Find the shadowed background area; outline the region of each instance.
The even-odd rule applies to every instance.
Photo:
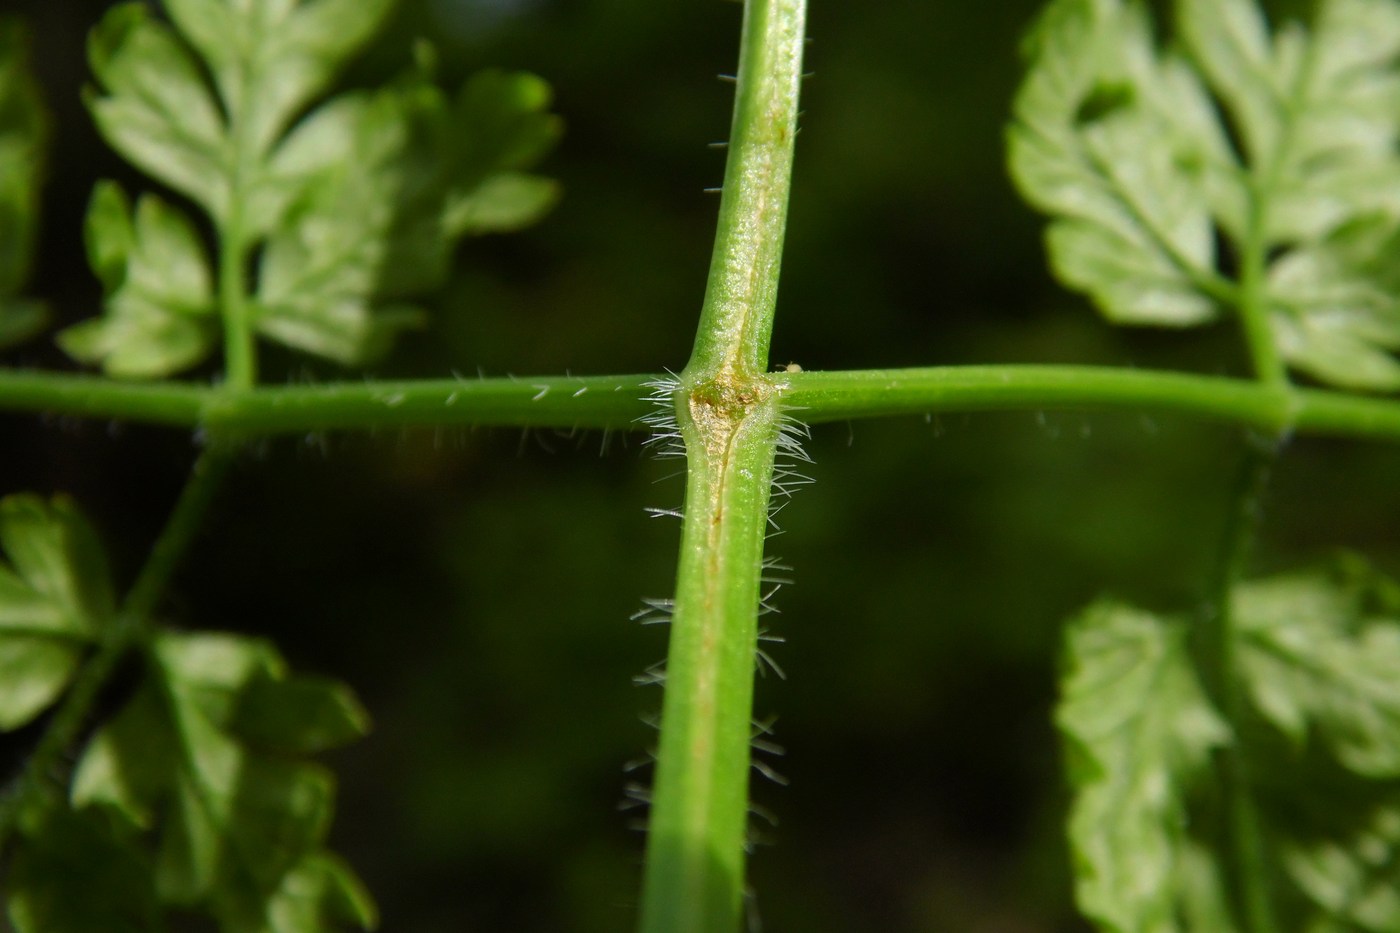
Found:
[[[682,481],[640,450],[639,438],[430,430],[274,439],[242,458],[164,607],[171,624],[273,636],[296,666],[352,683],[377,722],[371,738],[331,757],[342,787],[332,842],[366,878],[390,931],[619,931],[631,926],[641,869],[640,810],[620,810],[629,783],[650,780],[644,762],[660,693],[630,682],[664,654],[664,628],[630,623],[643,598],[669,595],[678,526],[643,509],[679,505]],[[787,755],[763,758],[789,785],[755,776],[753,911],[768,930],[1076,932],[1061,827],[1066,800],[1050,718],[1060,623],[1101,592],[1171,611],[1191,611],[1207,593],[1240,444],[1232,431],[1167,418],[1024,412],[823,426],[811,440],[814,482],[780,514],[772,548],[794,572],[766,626],[787,642],[767,647],[787,679],[766,673],[756,709]],[[1019,203],[1003,171],[1002,133],[1019,70],[1015,44],[1038,4],[897,0],[872,6],[814,0],[797,167],[772,362],[821,369],[994,362],[1079,362],[1239,373],[1237,338],[1228,325],[1182,333],[1114,331],[1048,277],[1037,218]],[[735,67],[740,6],[715,0],[656,5],[622,0],[404,0],[391,28],[345,78],[351,86],[385,79],[407,64],[420,36],[437,45],[446,84],[486,66],[533,70],[553,83],[567,134],[542,170],[562,180],[565,198],[545,223],[522,234],[469,241],[425,331],[410,334],[372,376],[645,372],[684,366],[704,285],[722,167],[732,88],[713,77]],[[8,415],[0,417],[0,491],[72,492],[103,533],[120,580],[130,581],[184,477],[198,440],[174,431]],[[69,324],[96,312],[100,288],[85,266],[77,233],[94,179],[140,180],[102,147],[82,109],[83,33],[108,3],[10,0],[29,20],[57,129],[36,292]],[[1268,571],[1355,547],[1392,572],[1400,568],[1393,528],[1400,455],[1385,446],[1294,440],[1268,498],[1257,570]],[[269,347],[262,368],[270,382],[331,380],[347,374]],[[72,368],[45,338],[5,354],[4,365]],[[30,735],[5,746],[18,757]]]

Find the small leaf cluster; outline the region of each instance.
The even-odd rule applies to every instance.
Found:
[[[397,333],[424,320],[416,298],[444,283],[453,246],[465,235],[517,229],[538,219],[557,199],[557,185],[526,170],[550,149],[560,133],[546,84],[529,74],[482,73],[449,97],[431,81],[431,53],[389,87],[347,93],[316,103],[348,58],[382,24],[392,0],[230,3],[225,0],[169,0],[169,25],[135,2],[113,7],[90,35],[89,58],[96,83],[87,100],[100,132],[115,150],[201,211],[197,219],[181,204],[151,192],[132,200],[114,181],[98,184],[90,204],[85,235],[90,263],[104,286],[105,313],[64,330],[58,340],[67,353],[116,377],[164,377],[199,365],[215,349],[231,318],[266,339],[347,366],[365,365],[385,353]],[[216,256],[203,236],[204,223],[212,230]],[[241,293],[246,279],[255,283],[245,303]]]
[[[1231,874],[1229,846],[1219,845],[1225,815],[1217,793],[1222,780],[1244,780],[1258,805],[1267,851],[1286,882],[1272,895],[1301,921],[1287,928],[1312,931],[1392,931],[1400,929],[1400,660],[1400,587],[1356,558],[1344,558],[1329,568],[1239,584],[1232,596],[1235,653],[1247,715],[1228,717],[1204,689],[1190,645],[1191,619],[1164,616],[1115,601],[1101,601],[1079,616],[1068,629],[1062,697],[1056,719],[1066,743],[1075,800],[1069,824],[1080,907],[1106,931],[1247,930],[1220,883]],[[1223,775],[1215,753],[1230,747],[1245,764],[1244,775]]]
[[[1273,32],[1254,0],[1176,0],[1176,42],[1159,49],[1144,5],[1113,0],[1055,0],[1025,43],[1031,68],[1015,102],[1009,147],[1012,176],[1026,199],[1053,218],[1046,235],[1052,268],[1067,286],[1087,293],[1104,316],[1115,323],[1188,327],[1258,307],[1283,361],[1316,380],[1346,388],[1385,391],[1400,390],[1400,276],[1392,259],[1400,243],[1400,7],[1391,0],[1319,0],[1309,29],[1291,21]]]
[[[120,711],[92,737],[79,759],[66,801],[57,794],[35,795],[19,810],[7,885],[9,917],[18,932],[160,929],[163,912],[174,908],[208,911],[228,931],[337,930],[346,921],[368,928],[376,921],[373,904],[352,872],[323,846],[333,805],[334,778],[307,757],[356,739],[368,730],[368,718],[347,688],[331,681],[291,674],[271,643],[242,636],[157,630],[144,646],[142,683]],[[11,730],[35,720],[68,689],[87,652],[133,623],[118,610],[103,553],[94,531],[68,499],[15,495],[0,501],[0,541],[7,563],[0,571],[0,729]]]

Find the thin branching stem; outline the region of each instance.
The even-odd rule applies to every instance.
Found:
[[[257,345],[247,280],[251,244],[246,222],[244,205],[257,158],[254,137],[246,115],[236,106],[230,108],[229,146],[230,168],[228,208],[218,220],[219,234],[218,287],[224,338],[225,385],[232,390],[246,390],[258,384]]]
[[[1210,613],[1197,630],[1197,657],[1202,679],[1213,701],[1238,733],[1244,722],[1247,705],[1237,660],[1238,631],[1233,594],[1246,575],[1272,467],[1277,459],[1279,440],[1265,435],[1247,435],[1241,464],[1231,498]],[[1217,750],[1216,767],[1223,792],[1225,811],[1225,877],[1244,929],[1250,933],[1278,933],[1281,929],[1273,903],[1273,871],[1252,784],[1250,764],[1237,743]]]
[[[1289,419],[1262,433],[1246,433],[1243,460],[1231,499],[1210,612],[1198,629],[1197,661],[1207,690],[1238,736],[1245,723],[1247,707],[1236,648],[1239,639],[1233,592],[1244,579],[1260,523],[1264,496],[1284,439],[1292,431],[1296,410],[1289,410]],[[1279,933],[1281,929],[1274,901],[1273,872],[1253,787],[1252,764],[1239,741],[1219,748],[1215,756],[1224,807],[1224,858],[1226,890],[1245,933]],[[1248,213],[1241,252],[1237,310],[1243,338],[1257,381],[1268,390],[1289,394],[1290,380],[1273,328],[1267,283],[1270,244],[1270,205],[1294,128],[1290,117],[1285,117],[1284,131],[1266,160],[1250,174]]]

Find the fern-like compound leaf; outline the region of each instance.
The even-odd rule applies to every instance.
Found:
[[[1143,5],[1115,0],[1055,0],[1027,40],[1031,66],[1017,99],[1008,138],[1011,172],[1024,197],[1052,218],[1046,237],[1053,268],[1065,285],[1086,292],[1105,316],[1118,324],[1197,325],[1238,308],[1243,287],[1260,288],[1278,352],[1290,365],[1318,380],[1355,389],[1400,390],[1400,298],[1385,261],[1400,231],[1400,7],[1390,0],[1320,0],[1307,26],[1290,21],[1273,30],[1253,0],[1176,0],[1177,45],[1160,48]],[[1241,267],[1250,255],[1263,259],[1262,283],[1243,283]]]
[[[1067,637],[1067,667],[1057,721],[1065,739],[1075,797],[1069,825],[1081,909],[1105,931],[1232,931],[1247,928],[1229,881],[1233,867],[1229,847],[1215,844],[1232,805],[1219,803],[1228,795],[1249,799],[1257,810],[1265,863],[1252,869],[1270,873],[1268,893],[1277,911],[1298,921],[1287,928],[1340,933],[1400,931],[1400,689],[1400,587],[1354,557],[1327,567],[1238,584],[1232,592],[1231,655],[1246,709],[1229,730],[1200,689],[1186,647],[1187,625],[1115,603],[1100,603],[1071,624]],[[1227,744],[1239,763],[1227,792],[1222,769],[1210,766],[1211,751]]]
[[[398,333],[426,319],[415,300],[445,282],[453,247],[464,235],[517,229],[538,219],[558,198],[555,183],[527,172],[558,137],[559,120],[548,113],[549,89],[533,75],[487,73],[469,81],[454,100],[433,85],[422,66],[381,90],[342,94],[316,106],[339,70],[385,18],[392,0],[171,0],[169,24],[154,18],[143,4],[122,4],[109,12],[92,34],[89,56],[98,87],[88,95],[93,116],[108,143],[134,164],[206,211],[221,251],[212,266],[248,261],[249,268],[220,268],[219,279],[250,282],[248,321],[260,336],[347,366],[364,365],[385,353]],[[120,377],[163,377],[198,365],[218,343],[220,302],[202,289],[211,272],[203,271],[198,296],[186,276],[177,295],[140,286],[142,219],[150,235],[180,225],[178,267],[184,273],[208,266],[197,229],[164,203],[140,198],[134,223],[120,215],[115,194],[99,189],[87,224],[92,264],[106,287],[105,315],[67,330],[59,343],[72,355]]]
[[[1400,779],[1400,589],[1354,559],[1325,570],[1274,578],[1241,586],[1235,593],[1235,611],[1241,632],[1240,663],[1246,686],[1260,714],[1298,746],[1311,741],[1321,742],[1343,767],[1361,776]]]

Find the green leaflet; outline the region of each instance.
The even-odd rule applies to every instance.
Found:
[[[85,814],[97,806],[120,814],[127,825],[149,831],[154,841],[155,891],[162,904],[209,910],[226,933],[303,933],[340,929],[346,922],[368,928],[376,922],[374,906],[350,868],[322,848],[333,804],[333,777],[299,756],[357,739],[369,726],[365,714],[344,686],[290,675],[271,644],[241,636],[206,634],[161,634],[152,652],[151,679],[116,718],[95,736],[79,762],[72,788],[73,805]]]
[[[1367,931],[1371,933],[1392,933],[1400,928],[1400,790],[1395,781],[1366,780],[1345,772],[1321,755],[1290,756],[1261,753],[1258,795],[1270,831],[1275,859],[1293,889],[1292,915],[1308,918],[1307,931]]]
[[[168,4],[171,26],[153,19],[142,4],[114,7],[91,34],[90,57],[99,88],[88,100],[103,137],[130,161],[198,204],[212,220],[221,252],[216,267],[252,256],[252,269],[218,269],[224,284],[232,274],[252,282],[248,312],[251,325],[262,337],[347,365],[363,365],[383,355],[398,332],[424,320],[413,298],[444,283],[453,246],[463,235],[515,229],[537,220],[558,198],[554,183],[522,171],[542,157],[558,137],[559,121],[547,113],[549,88],[533,76],[490,73],[473,78],[452,101],[418,70],[383,90],[342,95],[307,111],[352,53],[376,30],[392,0],[176,0]],[[118,376],[159,377],[202,363],[218,340],[221,305],[205,287],[215,274],[205,268],[199,290],[161,296],[121,285],[115,254],[139,260],[137,249],[120,250],[124,236],[115,194],[99,189],[89,219],[89,253],[109,298],[102,318],[66,331],[61,343],[73,356]],[[204,267],[201,237],[173,209],[161,204],[160,219],[181,225],[181,268]],[[139,234],[145,197],[136,209]]]
[[[1400,779],[1400,589],[1354,560],[1327,571],[1281,577],[1240,586],[1233,599],[1241,635],[1239,666],[1254,705],[1270,723],[1298,747],[1311,740],[1322,743],[1342,766],[1362,776]]]
[[[85,234],[90,264],[102,282],[108,314],[67,328],[57,337],[61,347],[78,361],[101,365],[111,375],[125,377],[157,377],[195,365],[204,359],[217,340],[217,323],[212,274],[202,241],[191,222],[180,210],[153,195],[143,195],[133,211],[123,191],[113,182],[101,182],[96,187],[88,210]]]
[[[555,183],[516,170],[542,156],[558,137],[559,121],[543,111],[550,101],[547,87],[533,75],[486,72],[470,80],[452,102],[419,74],[376,94],[342,96],[301,123],[273,159],[273,177],[306,179],[301,198],[290,209],[288,224],[270,238],[262,258],[255,307],[256,327],[274,339],[351,365],[382,354],[397,330],[417,324],[423,315],[404,300],[445,282],[452,245],[463,234],[515,229],[535,221],[558,197]],[[354,161],[341,158],[346,150],[358,153]]]
[[[93,531],[69,500],[60,496],[48,503],[33,495],[12,495],[0,501],[0,544],[10,565],[0,564],[0,731],[24,725],[49,706],[65,689],[88,646],[96,640],[115,612],[104,555]]]
[[[1358,389],[1400,390],[1400,366],[1388,351],[1400,349],[1400,298],[1380,257],[1400,233],[1400,69],[1400,8],[1390,0],[1320,0],[1309,31],[1291,22],[1273,33],[1251,0],[1176,0],[1179,47],[1159,51],[1142,6],[1120,0],[1055,0],[1026,41],[1032,67],[1018,95],[1008,138],[1011,173],[1025,198],[1052,218],[1046,237],[1053,268],[1065,285],[1088,293],[1104,316],[1117,323],[1187,326],[1205,322],[1249,299],[1264,302],[1278,349],[1289,364],[1322,381]],[[1267,260],[1259,295],[1244,295],[1234,267],[1246,255]]]
[[[60,808],[46,808],[29,813],[21,822],[21,836],[7,874],[7,913],[16,933],[151,933],[162,929],[149,863],[134,842],[132,829],[108,808],[94,807],[81,814]]]
[[[18,296],[29,274],[38,222],[40,189],[50,129],[35,82],[29,70],[28,36],[18,20],[0,16],[0,348],[25,340],[42,328],[46,320],[44,305]]]
[[[1185,644],[1186,627],[1125,606],[1106,602],[1093,606],[1071,624],[1067,634],[1066,664],[1056,722],[1066,742],[1069,773],[1076,796],[1068,827],[1076,869],[1076,893],[1081,909],[1104,929],[1121,933],[1163,933],[1178,930],[1178,899],[1188,879],[1201,877],[1184,864],[1186,787],[1208,767],[1211,750],[1230,741],[1230,729],[1209,704],[1190,666]]]
[[[1288,927],[1313,933],[1400,932],[1400,688],[1400,587],[1354,558],[1328,568],[1239,584],[1233,594],[1235,667],[1251,711],[1231,730],[1210,706],[1191,667],[1183,624],[1117,604],[1101,603],[1086,611],[1068,630],[1066,670],[1057,721],[1065,739],[1075,800],[1069,823],[1081,909],[1107,931],[1231,931],[1241,928],[1224,883],[1231,871],[1225,850],[1204,845],[1220,832],[1218,808],[1204,804],[1220,797],[1217,770],[1206,766],[1210,749],[1228,743],[1240,758],[1263,823],[1269,857],[1284,882],[1272,891],[1283,913],[1297,920]]]
[[[1325,569],[1241,585],[1233,598],[1240,631],[1239,667],[1252,704],[1284,741],[1261,746],[1261,784],[1279,840],[1280,862],[1290,878],[1328,921],[1318,929],[1400,931],[1400,587],[1353,558]],[[1270,777],[1281,770],[1290,777],[1286,786],[1274,787]]]

